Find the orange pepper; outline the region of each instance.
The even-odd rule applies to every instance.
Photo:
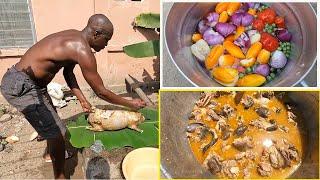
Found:
[[[244,87],[254,87],[261,86],[266,80],[267,79],[263,76],[258,74],[249,74],[238,80],[237,85],[237,86]]]
[[[233,43],[235,39],[235,36],[232,34],[228,36],[225,38],[225,41],[229,41]]]
[[[262,44],[259,42],[255,42],[255,43],[251,45],[251,46],[248,50],[246,56],[247,59],[252,58],[256,58],[261,50],[262,48]]]
[[[227,2],[220,2],[222,3],[218,3],[215,8],[215,12],[219,14],[223,13],[222,12],[227,10],[229,3]]]
[[[248,14],[250,14],[254,16],[255,14],[256,16],[256,10],[251,8],[248,10]]]
[[[228,6],[227,11],[228,15],[230,16],[236,11],[240,8],[241,4],[240,2],[230,2]]]
[[[208,70],[212,69],[212,68],[218,64],[218,60],[221,55],[223,54],[224,50],[223,46],[221,45],[218,45],[214,46],[211,50],[209,54],[205,60],[205,65]]]
[[[213,68],[212,75],[216,80],[217,80],[223,83],[227,83],[226,84],[234,82],[238,77],[238,70],[232,68],[224,67],[218,67],[214,69]]]
[[[264,49],[262,49],[259,53],[257,59],[257,61],[261,64],[267,64],[269,61],[271,53],[268,51]]]
[[[198,33],[194,33],[192,36],[192,40],[195,44],[198,40],[202,39],[202,35]]]
[[[218,21],[223,23],[227,22],[227,21],[229,17],[227,13],[227,11],[224,11],[220,14],[219,19]]]
[[[222,67],[230,67],[234,64],[235,60],[235,59],[232,55],[228,54],[226,55],[224,55],[220,56],[219,61],[218,59],[219,63],[219,66]]]
[[[240,64],[245,67],[250,67],[254,65],[256,61],[256,59],[254,58],[250,58],[248,59],[244,59],[240,61]]]
[[[245,56],[240,48],[241,47],[236,46],[236,45],[229,41],[225,41],[223,44],[223,47],[233,56],[240,59],[244,59],[245,57]]]
[[[236,32],[234,38],[235,39],[236,39],[245,31],[245,27],[243,26],[238,26],[236,30]]]

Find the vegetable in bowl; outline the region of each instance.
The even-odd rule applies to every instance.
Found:
[[[276,78],[286,66],[291,54],[291,43],[292,35],[286,27],[285,18],[280,16],[270,7],[261,3],[249,3],[227,2],[217,3],[213,12],[211,12],[199,22],[197,30],[192,37],[193,44],[190,49],[207,49],[208,46],[210,51],[198,58],[199,54],[194,54],[201,63],[205,65],[206,70],[209,71],[212,78],[219,83],[225,86],[262,86]],[[260,79],[257,82],[255,78]],[[203,46],[199,47],[199,43]]]

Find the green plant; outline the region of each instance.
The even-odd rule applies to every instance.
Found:
[[[138,58],[146,57],[159,56],[160,54],[160,47],[159,40],[150,40],[152,41],[148,41],[134,44],[126,46],[123,48],[125,53],[129,56],[131,57]]]
[[[124,51],[128,56],[136,58],[159,56],[160,54],[160,43],[159,39],[155,40],[152,40],[144,42],[128,45],[124,47],[123,48]],[[142,13],[136,17],[133,24],[135,27],[148,28],[155,29],[160,28],[160,14],[146,13]]]
[[[160,14],[147,13],[142,13],[135,18],[134,22],[134,26],[148,28],[159,28],[160,26]]]
[[[81,116],[74,122],[69,123],[67,126],[69,133],[69,140],[72,145],[77,148],[89,147],[93,144],[95,140],[101,140],[105,148],[109,150],[116,148],[120,148],[122,147],[129,146],[134,148],[138,148],[148,146],[158,146],[158,110],[148,108],[144,108],[138,111],[144,115],[145,119],[146,118],[145,122],[139,125],[139,128],[144,131],[141,133],[127,128],[115,131],[109,131],[97,132],[91,131],[86,129],[89,125],[84,115]]]

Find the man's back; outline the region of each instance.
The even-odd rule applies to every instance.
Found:
[[[63,67],[73,65],[76,63],[77,58],[79,51],[91,52],[90,48],[82,36],[80,31],[74,30],[67,30],[65,31],[59,32],[48,36],[41,40],[29,49],[21,59],[19,63],[16,64],[16,68],[25,72],[35,80],[42,86],[46,86],[54,77],[57,72]]]

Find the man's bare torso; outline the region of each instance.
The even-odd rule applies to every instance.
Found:
[[[80,31],[74,30],[67,30],[65,31],[59,32],[48,36],[41,40],[29,49],[21,59],[16,65],[17,69],[25,72],[34,80],[41,86],[46,86],[54,77],[57,72],[63,67],[72,66],[77,63],[77,56],[79,55],[79,51],[87,50],[87,52],[92,52],[89,46],[82,36]]]

